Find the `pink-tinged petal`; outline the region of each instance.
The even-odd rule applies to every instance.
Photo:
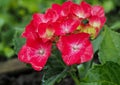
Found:
[[[46,23],[41,23],[38,28],[38,33],[40,37],[41,38],[42,38],[44,42],[45,42],[52,39],[53,35],[54,35],[55,31],[52,26],[53,25],[44,24]]]
[[[27,41],[32,41],[31,42],[28,42],[27,43],[27,45],[24,45],[19,52],[18,55],[19,60],[26,63],[31,64],[34,69],[38,71],[39,71],[43,68],[47,61],[49,56],[50,56],[51,52],[51,49],[52,43],[48,41],[49,42],[44,43],[44,42],[41,41],[43,40],[38,41],[38,42],[34,40],[31,39]],[[31,43],[32,42],[33,45],[32,47]],[[29,43],[30,43],[29,45],[28,43]]]
[[[80,5],[80,6],[84,11],[84,13],[86,18],[90,16],[91,9],[91,5],[87,3],[84,1],[82,1]]]
[[[52,7],[52,9],[56,11],[59,16],[59,17],[68,16],[69,15],[71,10],[70,9],[72,4],[74,4],[70,1],[66,1],[68,2],[64,2],[61,6],[57,4],[53,4]]]
[[[93,16],[104,17],[105,15],[104,8],[101,6],[93,6],[91,12],[92,17]]]
[[[34,15],[33,13],[33,17],[32,15],[34,22],[34,24],[37,28],[38,26],[38,25],[43,22],[44,22],[43,17],[44,15],[39,13],[35,13]]]
[[[44,43],[43,42],[41,38],[40,39],[38,35],[36,38],[31,38],[31,37],[26,39],[26,45],[32,48],[39,49],[41,45],[40,43]]]
[[[70,14],[71,12],[71,10],[70,9],[73,3],[74,2],[68,1],[66,3],[65,1],[62,5],[61,15],[64,16],[66,16]]]
[[[31,58],[30,63],[34,69],[39,71],[40,70],[44,67],[51,53],[51,48],[52,44],[49,42],[46,43],[41,45],[41,47],[40,47],[38,51],[37,49],[37,54]]]
[[[54,26],[56,36],[57,35],[65,35],[65,34],[74,32],[74,30],[76,30],[79,24],[79,21],[77,20],[75,20],[71,18],[66,18],[68,19],[65,18],[63,19],[61,19],[57,22],[56,22]]]
[[[83,63],[89,61],[93,58],[93,52],[94,52],[92,48],[93,48],[91,42],[87,42],[86,44],[86,48],[84,52],[81,56],[80,59],[82,64]]]
[[[76,4],[73,4],[71,7],[71,9],[72,13],[76,15],[77,17],[82,18],[88,18],[90,15],[91,10],[91,6],[85,2],[83,0],[83,3],[82,1],[80,5]]]
[[[44,14],[37,13],[33,14],[33,21],[34,19],[37,24],[43,23],[46,23],[50,20],[44,16],[46,15]]]
[[[33,16],[33,20],[31,20],[31,22],[26,26],[25,30],[22,34],[22,38],[23,37],[27,38],[35,35],[36,33],[37,31],[38,33],[38,27],[40,23],[47,23],[48,22],[47,18],[46,20],[43,14],[41,14],[35,13]]]
[[[84,14],[82,10],[81,10],[79,5],[77,4],[73,4],[71,7],[71,9],[73,13],[74,14],[78,17],[80,18],[84,18]]]
[[[52,9],[56,11],[58,15],[59,14],[60,15],[62,8],[59,4],[52,4]]]
[[[80,33],[78,34],[72,34],[68,36],[63,36],[59,39],[62,39],[60,40],[62,43],[62,50],[63,48],[62,52],[64,52],[61,54],[67,54],[73,52],[72,50],[71,47],[74,47],[74,43],[76,45],[77,43],[79,47],[80,46],[81,46],[81,44],[84,40],[88,40],[90,36],[89,34],[85,33]],[[80,44],[79,46],[79,42]],[[70,48],[71,50],[69,50]],[[68,49],[68,50],[67,51],[67,49]],[[68,53],[68,51],[69,51],[69,52]]]
[[[62,51],[63,49],[63,42],[61,41],[63,41],[62,38],[63,37],[60,37],[56,45],[59,50]]]
[[[34,21],[32,20],[26,27],[24,32],[22,33],[22,37],[28,38],[29,37],[36,37],[37,29],[38,31],[37,27],[34,26]]]
[[[44,57],[44,58],[37,56],[35,57],[33,57],[30,63],[31,63],[31,64],[34,70],[35,69],[37,71],[38,71],[42,70],[46,63],[48,59],[48,57]]]
[[[105,23],[106,22],[106,18],[104,17],[92,16],[91,18],[90,16],[89,24],[94,27],[96,28],[100,28],[100,30]]]
[[[18,59],[22,62],[29,63],[30,59],[31,59],[30,55],[33,55],[33,51],[31,50],[34,50],[25,45],[23,45],[23,46],[20,50],[18,54]]]
[[[62,55],[63,60],[66,64],[66,65],[70,66],[68,65],[79,64],[85,62],[86,62],[92,59],[93,55],[93,48],[91,43],[89,39],[89,34],[85,33],[81,33],[77,34],[74,34],[66,36],[62,36],[58,42],[57,41],[57,46],[60,51]]]
[[[55,22],[58,18],[59,16],[56,11],[52,9],[48,9],[46,12],[44,17],[49,21],[51,22]]]

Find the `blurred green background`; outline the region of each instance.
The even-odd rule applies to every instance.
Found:
[[[16,53],[17,53],[21,46],[25,41],[24,39],[20,38],[20,34],[23,32],[24,28],[30,21],[32,17],[32,14],[38,12],[44,13],[47,8],[51,7],[52,4],[55,3],[61,4],[67,0],[0,0],[0,57],[4,57],[8,59],[14,57],[16,57],[14,49],[15,51],[16,49]],[[106,14],[107,18],[107,19],[106,26],[107,24],[110,28],[110,29],[114,30],[118,32],[120,32],[120,5],[119,0],[85,0],[89,3],[93,5],[102,5],[105,9]],[[82,1],[80,0],[73,0],[74,2],[79,4]]]

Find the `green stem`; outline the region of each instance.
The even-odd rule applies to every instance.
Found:
[[[77,79],[77,75],[76,77],[73,73],[69,72],[69,73],[74,81],[75,83],[75,85],[80,85],[80,82],[78,78]]]
[[[76,69],[77,71],[76,66],[71,66],[70,69],[69,73],[73,80],[74,80],[75,84],[76,85],[80,85],[80,81],[77,75],[76,74]]]

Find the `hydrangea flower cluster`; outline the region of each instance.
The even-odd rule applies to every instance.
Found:
[[[65,2],[61,5],[57,4],[53,4],[51,8],[47,9],[47,10],[44,14],[38,13],[33,14],[33,18],[30,23],[26,26],[25,30],[22,34],[22,37],[26,38],[26,42],[25,44],[20,50],[18,54],[18,57],[20,61],[30,64],[34,69],[38,71],[42,70],[45,65],[47,61],[50,56],[51,52],[52,43],[56,43],[56,45],[60,52],[61,52],[62,58],[66,65],[70,66],[74,64],[80,64],[88,61],[92,59],[93,55],[93,48],[90,39],[95,39],[96,37],[99,33],[106,20],[106,18],[104,14],[104,10],[103,7],[99,6],[92,6],[85,2],[84,1],[79,4],[76,4],[70,1],[66,1],[68,2]]]

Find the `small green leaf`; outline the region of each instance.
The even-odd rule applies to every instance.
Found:
[[[5,47],[3,42],[0,42],[0,55],[4,56],[2,55],[4,55],[3,52],[4,47]]]
[[[81,82],[80,85],[118,85],[110,82],[102,81],[98,81],[100,82],[95,82],[85,83]]]
[[[23,38],[21,38],[21,33],[22,33],[19,29],[17,32],[16,30],[14,37],[13,42],[15,53],[17,54],[20,49],[25,42],[25,39]]]
[[[92,61],[90,61],[79,65],[77,65],[78,73],[80,78],[84,78],[88,70],[91,66]]]
[[[3,51],[4,47],[4,43],[2,42],[0,42],[0,51]]]
[[[67,68],[60,73],[51,77],[45,81],[43,79],[42,83],[43,81],[42,85],[53,85],[58,81],[59,81],[67,75],[67,71],[68,69]],[[56,68],[56,70],[57,70],[57,69]]]
[[[94,53],[98,50],[103,39],[103,30],[96,39],[92,41],[93,46],[94,50]]]
[[[105,10],[106,13],[108,13],[114,9],[115,7],[115,5],[114,0],[107,0],[103,2],[103,6]]]
[[[0,18],[0,31],[1,29],[1,28],[5,22],[4,19]]]
[[[4,49],[4,53],[7,58],[10,58],[15,54],[13,49],[9,47],[5,47]]]
[[[99,53],[99,58],[101,62],[101,63],[105,63],[107,61],[112,61],[116,63],[120,64],[120,34],[111,30],[108,28],[105,29],[105,34],[102,42],[100,47],[99,51],[98,55]]]
[[[90,85],[120,85],[120,80],[119,82],[120,74],[120,65],[116,64],[118,63],[110,62],[106,62],[105,64],[101,65],[97,65],[90,69],[87,74],[83,81],[84,83],[88,83],[88,84],[82,84],[84,85],[88,85],[90,83],[92,83]]]
[[[114,22],[110,28],[116,31],[120,29],[120,21],[116,21],[115,24]]]

